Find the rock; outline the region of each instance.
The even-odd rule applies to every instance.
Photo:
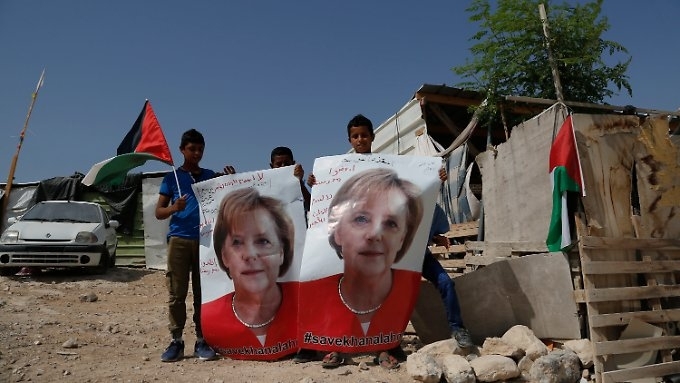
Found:
[[[459,355],[447,355],[443,356],[441,365],[445,379],[449,383],[475,383],[476,379],[474,371],[469,362],[463,357]]]
[[[520,371],[514,361],[508,357],[497,355],[484,355],[486,356],[481,356],[470,362],[478,381],[481,382],[491,382],[507,380],[520,376]]]
[[[81,302],[94,302],[98,300],[98,298],[96,294],[92,292],[90,292],[90,293],[82,295],[79,298]]]
[[[581,339],[577,340],[570,340],[565,342],[563,346],[564,349],[568,349],[576,353],[580,360],[582,365],[587,368],[593,366],[593,348],[591,343],[589,339]]]
[[[419,352],[409,355],[408,354],[406,365],[407,372],[412,379],[427,383],[438,383],[440,380],[443,372],[436,360],[435,357],[421,349]]]
[[[444,355],[448,355],[455,354],[463,356],[467,355],[466,350],[462,349],[454,339],[447,339],[440,341],[431,343],[421,348],[417,353],[425,353],[430,355],[436,359],[440,364],[441,359]]]
[[[544,355],[548,354],[548,348],[535,335],[532,330],[525,326],[521,325],[515,325],[506,332],[501,338],[502,340],[511,345],[513,345],[523,350],[527,356],[534,360]]]
[[[491,338],[486,338],[481,351],[481,355],[499,355],[509,357],[516,361],[520,360],[525,354],[524,350],[514,345],[510,344],[506,342],[502,339],[497,337],[493,337]]]
[[[532,382],[541,383],[567,383],[578,382],[581,377],[581,372],[580,361],[576,353],[570,350],[556,350],[535,360],[530,370],[530,374]]]
[[[62,347],[65,348],[69,349],[72,348],[78,348],[79,346],[76,339],[72,338],[70,338],[62,344]]]

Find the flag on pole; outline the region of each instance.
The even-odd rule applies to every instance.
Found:
[[[117,185],[123,182],[129,170],[142,165],[149,160],[157,160],[173,166],[172,155],[159,123],[149,101],[147,99],[139,116],[117,149],[117,156],[95,164],[82,180],[83,184],[87,185],[108,184]]]
[[[568,115],[551,146],[549,166],[552,186],[552,198],[553,204],[550,224],[546,243],[549,251],[560,251],[571,245],[571,237],[567,204],[567,192],[577,192],[582,191],[585,197],[585,190],[583,189],[581,168],[573,128],[572,116]]]

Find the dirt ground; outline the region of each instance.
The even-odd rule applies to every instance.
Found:
[[[110,270],[104,275],[92,275],[78,270],[47,270],[38,275],[29,277],[0,277],[0,382],[209,382],[299,382],[303,383],[340,382],[412,382],[403,363],[400,369],[388,371],[372,364],[373,355],[354,356],[353,364],[332,370],[323,369],[318,361],[297,365],[290,358],[275,362],[257,362],[222,359],[204,362],[189,356],[176,363],[161,363],[160,355],[168,343],[166,296],[163,271],[136,268],[119,267]],[[186,354],[192,353],[194,340],[193,326],[185,330]],[[404,343],[407,352],[414,349],[418,339],[406,337]],[[191,308],[191,297],[186,301]]]

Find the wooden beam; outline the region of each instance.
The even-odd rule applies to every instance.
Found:
[[[591,275],[622,274],[657,273],[680,271],[680,261],[651,260],[647,261],[582,261],[582,270],[583,274]]]
[[[657,286],[625,287],[590,289],[586,288],[586,301],[591,303],[596,302],[619,301],[626,300],[637,300],[655,298],[680,297],[680,285],[659,285]]]
[[[589,103],[570,101],[563,102],[568,106],[606,111],[616,111],[621,112],[627,107],[623,106],[607,105]],[[555,104],[557,100],[534,98],[532,97],[514,96],[505,96],[506,101],[532,104],[545,105],[549,106]],[[680,117],[680,112],[674,111],[667,111],[652,109],[635,108],[637,113],[649,114],[668,115]]]
[[[591,326],[595,328],[622,325],[627,325],[631,319],[638,319],[650,323],[662,323],[674,321],[680,321],[680,309],[665,309],[667,310],[644,311],[625,312],[593,315],[589,318]]]
[[[661,336],[659,337],[650,337],[629,339],[612,341],[596,342],[593,343],[593,347],[594,355],[600,356],[618,354],[623,354],[650,351],[655,351],[663,349],[671,349],[680,347],[680,336]]]
[[[614,371],[606,372],[602,374],[605,383],[624,382],[630,382],[628,381],[644,378],[649,378],[660,377],[673,374],[677,374],[680,369],[680,361],[675,361],[673,362],[656,364]]]
[[[657,250],[680,251],[680,239],[656,239],[634,238],[621,238],[605,237],[583,236],[578,239],[585,250],[595,249],[598,250],[610,250],[614,249],[629,250],[634,250],[638,249],[647,251],[648,250]]]

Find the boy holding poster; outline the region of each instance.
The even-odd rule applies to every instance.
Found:
[[[301,273],[301,347],[330,352],[324,357],[323,368],[334,368],[344,363],[343,352],[382,351],[375,362],[386,368],[398,367],[397,359],[385,350],[389,349],[399,356],[403,356],[399,343],[417,297],[422,263],[422,252],[416,250],[427,243],[427,227],[419,227],[422,217],[431,215],[439,184],[436,180],[441,166],[441,159],[434,158],[370,155],[374,135],[371,121],[362,115],[356,115],[347,125],[348,139],[353,148],[361,156],[349,155],[327,171],[315,163],[315,171],[325,176],[319,179],[312,173],[308,178],[308,185],[314,185],[308,237],[305,250],[305,263],[310,264],[307,260],[308,250],[315,246],[312,233],[321,227],[321,233],[341,263],[337,268],[340,273],[323,278],[305,275],[304,264]],[[331,313],[323,318],[315,317],[306,310],[306,305],[318,302],[320,292],[326,291],[320,312]],[[333,270],[330,259],[321,267]],[[339,189],[333,189],[332,184],[343,182]],[[411,178],[419,179],[414,184]]]
[[[225,176],[193,185],[201,207],[201,228],[200,249],[202,293],[202,327],[205,338],[218,353],[233,359],[256,360],[276,360],[295,353],[298,349],[297,341],[298,275],[305,230],[304,210],[299,178],[295,176],[293,167],[285,167]]]

